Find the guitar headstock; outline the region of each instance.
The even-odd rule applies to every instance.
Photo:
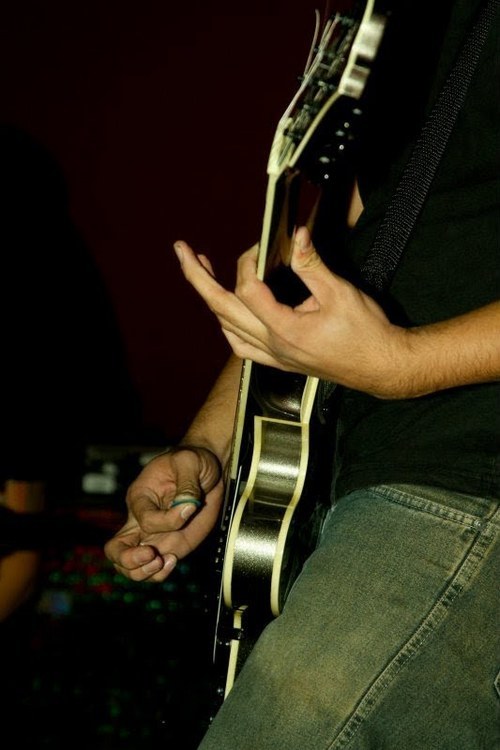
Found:
[[[365,3],[355,3],[353,11],[348,13],[337,12],[329,17],[321,27],[318,10],[316,13],[316,27],[310,54],[298,91],[279,121],[268,161],[268,175],[280,175],[285,169],[294,167],[321,121],[337,100],[346,97],[353,103],[353,111],[356,115],[355,103],[361,98],[384,31],[388,14],[377,10],[377,0],[369,0]]]

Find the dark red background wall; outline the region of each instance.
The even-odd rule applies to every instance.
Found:
[[[182,278],[171,248],[175,238],[184,238],[209,255],[224,283],[232,284],[234,259],[258,238],[265,190],[267,155],[278,119],[295,90],[308,51],[314,27],[314,5],[308,0],[255,0],[249,4],[192,0],[183,3],[166,0],[28,0],[4,3],[0,15],[0,120],[23,128],[51,152],[63,170],[69,188],[72,216],[104,277],[124,339],[130,372],[142,399],[145,423],[160,426],[170,436],[178,436],[199,404],[228,353],[216,323]]]

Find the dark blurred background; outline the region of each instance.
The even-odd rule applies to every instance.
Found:
[[[210,669],[211,621],[206,608],[212,593],[207,575],[209,549],[196,553],[162,586],[135,585],[116,575],[103,558],[102,543],[123,522],[124,489],[150,455],[180,437],[228,354],[215,321],[182,278],[171,248],[174,240],[181,237],[210,256],[221,281],[232,285],[235,258],[258,239],[264,202],[267,157],[276,124],[297,86],[313,35],[315,5],[305,0],[257,0],[248,4],[194,0],[188,3],[117,0],[6,0],[0,10],[0,116],[2,195],[3,316],[7,339],[1,343],[4,362],[23,353],[24,330],[35,338],[33,320],[42,331],[58,329],[65,346],[38,337],[36,360],[45,364],[16,388],[56,389],[72,407],[46,413],[37,432],[37,446],[45,441],[43,456],[64,476],[68,435],[84,444],[84,462],[75,484],[55,486],[51,528],[45,526],[45,561],[39,592],[24,612],[1,631],[12,661],[18,663],[19,721],[27,725],[35,748],[154,748],[171,745],[182,750],[195,748],[210,713],[213,684]],[[69,357],[81,379],[68,381],[64,370]],[[12,385],[3,380],[4,402]],[[33,314],[34,298],[41,316]]]
[[[67,181],[72,218],[104,277],[124,338],[130,370],[142,398],[145,421],[176,435],[183,430],[225,357],[226,349],[212,320],[182,280],[171,248],[174,240],[182,237],[211,256],[222,278],[232,279],[233,259],[258,239],[263,205],[268,151],[277,121],[294,92],[312,39],[315,5],[306,0],[258,0],[248,4],[194,0],[184,3],[149,0],[139,3],[122,0],[26,0],[20,3],[6,1],[0,11],[0,120],[24,128],[55,157]]]

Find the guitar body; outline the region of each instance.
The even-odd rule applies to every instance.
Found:
[[[219,704],[227,696],[237,675],[265,625],[280,614],[294,580],[315,547],[330,503],[330,482],[333,463],[333,430],[326,423],[318,393],[322,386],[317,379],[262,366],[247,360],[243,366],[216,561],[218,600],[213,656],[220,679],[217,689]],[[294,227],[305,223],[313,230],[321,194],[345,167],[362,113],[359,103],[389,15],[373,0],[356,4],[353,14],[332,16],[317,33],[300,88],[278,125],[268,161],[268,183],[259,249],[258,272],[281,302],[295,306],[308,294],[288,266]]]

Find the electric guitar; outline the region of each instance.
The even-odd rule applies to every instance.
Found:
[[[329,478],[333,462],[331,431],[325,424],[318,397],[319,380],[244,361],[243,365],[222,518],[216,554],[217,588],[217,608],[213,655],[220,681],[216,688],[220,704],[225,699],[262,629],[273,618],[279,615],[290,589],[307,556],[313,551],[329,504]],[[305,291],[288,266],[294,227],[302,223],[314,228],[321,194],[343,170],[356,137],[362,111],[362,96],[388,20],[388,12],[375,0],[357,4],[349,14],[337,13],[321,23],[316,11],[316,30],[309,58],[297,92],[278,124],[268,160],[268,181],[258,259],[258,275],[268,283],[278,300],[295,305],[304,298]]]

